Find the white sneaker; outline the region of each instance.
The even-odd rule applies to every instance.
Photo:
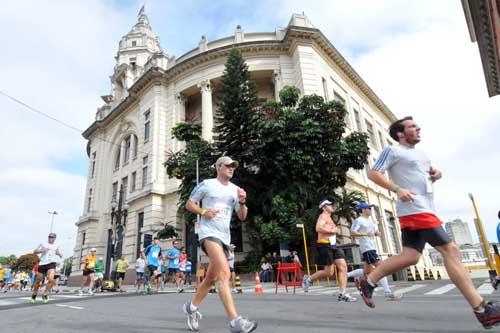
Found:
[[[339,294],[338,298],[337,299],[340,303],[341,301],[346,302],[356,302],[357,300],[358,299],[351,296],[348,294],[343,294],[345,295]]]
[[[191,312],[190,302],[188,302],[183,305],[183,312],[186,314],[187,318],[187,324],[188,328],[192,331],[198,331],[199,329],[199,320],[202,319],[202,315],[198,310],[192,311]]]
[[[304,275],[303,280],[303,285],[304,293],[306,293],[310,290],[309,289],[312,284],[309,279],[309,276],[308,275]]]
[[[93,296],[94,294],[95,293],[91,290],[89,290],[88,295]]]
[[[256,321],[252,321],[248,319],[243,317],[239,317],[236,321],[234,326],[230,326],[230,332],[233,333],[247,333],[252,332],[256,329],[258,325]]]
[[[78,292],[78,296],[84,296],[84,293],[82,289],[81,288]]]

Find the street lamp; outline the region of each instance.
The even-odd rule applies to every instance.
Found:
[[[108,240],[108,254],[106,258],[106,278],[109,279],[109,275],[113,266],[113,261],[121,257],[122,253],[123,243],[123,231],[126,224],[126,220],[128,213],[129,205],[126,203],[124,203],[124,193],[123,184],[121,184],[120,189],[118,193],[118,203],[114,197],[111,203],[111,225],[112,231]]]
[[[307,271],[308,276],[310,276],[310,271],[308,255],[307,245],[305,231],[304,224],[296,224],[296,227],[302,229],[303,240],[304,244],[305,255],[306,259]]]
[[[490,279],[492,279],[492,282],[496,277],[496,272],[493,260],[492,260],[489,248],[489,244],[485,233],[482,224],[474,198],[472,194],[472,193],[467,194],[472,202],[476,217],[475,221],[480,240],[481,240],[485,254],[486,257],[488,262]]]
[[[49,231],[50,229],[49,233],[52,233],[53,231],[54,216],[59,214],[56,212],[58,211],[54,211],[50,212],[50,211],[47,213],[52,215],[51,220],[50,228]]]

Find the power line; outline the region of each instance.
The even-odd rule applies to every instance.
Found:
[[[8,94],[1,90],[0,89],[0,94],[1,94],[24,107],[29,110],[38,114],[48,119],[56,122],[66,127],[78,132],[81,136],[84,131],[74,126],[56,118],[44,112],[39,110],[20,100]],[[97,136],[96,135],[96,140],[100,140],[100,141],[108,143],[121,148],[121,145]],[[136,153],[141,153],[152,157],[156,155],[151,152],[145,152],[138,148]]]

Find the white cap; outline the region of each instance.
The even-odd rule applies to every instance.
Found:
[[[232,157],[227,156],[223,156],[219,158],[218,158],[216,162],[216,166],[218,166],[222,164],[227,165],[233,165],[236,169],[239,165],[239,163],[231,158]]]
[[[90,252],[96,252],[97,251],[96,248],[92,248],[91,247]]]
[[[321,209],[326,205],[333,205],[333,203],[331,201],[327,200],[323,200],[319,205],[319,209]]]

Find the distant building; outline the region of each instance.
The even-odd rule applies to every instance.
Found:
[[[453,241],[459,245],[469,244],[473,244],[472,236],[467,222],[465,222],[459,219],[454,220],[446,223],[445,225],[445,229],[448,234]]]
[[[486,267],[487,261],[484,255],[482,247],[480,243],[475,244],[466,244],[460,245],[460,249],[461,259],[462,263],[466,266],[482,266]],[[435,248],[430,248],[429,253],[432,264],[438,266],[443,266],[444,264],[443,259],[440,253]]]

